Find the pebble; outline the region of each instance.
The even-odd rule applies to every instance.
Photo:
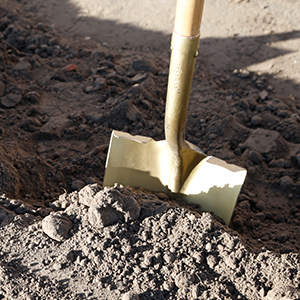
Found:
[[[75,180],[73,181],[71,186],[73,191],[82,189],[85,185],[85,182],[80,180]]]
[[[252,117],[251,120],[252,125],[257,126],[261,124],[262,122],[262,117],[261,117],[257,115],[256,115]]]
[[[98,193],[101,189],[101,187],[96,183],[94,184],[90,184],[81,189],[78,194],[79,198],[79,203],[83,204],[89,207],[90,206],[93,199],[97,192]]]
[[[126,193],[122,193],[123,191],[121,188],[120,191],[113,188],[106,187],[97,193],[94,198],[91,202],[88,212],[89,216],[89,220],[91,224],[98,228],[102,228],[113,224],[119,220],[127,222],[134,220],[138,218],[140,213],[140,207],[136,201],[132,196],[126,195]]]
[[[145,58],[139,58],[141,59],[136,59],[132,62],[132,66],[131,67],[136,71],[140,71],[149,72],[155,74],[159,73],[158,72],[158,70],[153,60]]]
[[[148,75],[148,73],[137,73],[132,79],[133,82],[136,83],[140,83],[146,79]]]
[[[187,288],[192,285],[195,280],[195,275],[189,272],[184,271],[180,273],[175,277],[175,283],[178,288]]]
[[[262,159],[262,155],[258,152],[253,150],[250,150],[249,153],[249,158],[254,164],[258,164],[262,163],[263,157]]]
[[[1,97],[0,101],[1,105],[2,105],[7,108],[11,108],[15,107],[20,103],[22,99],[21,95],[11,93],[5,96]]]
[[[266,210],[265,209],[265,205],[264,201],[260,200],[260,202],[259,200],[255,206],[257,210],[258,209],[260,211]]]
[[[13,68],[13,72],[21,73],[23,74],[27,74],[28,71],[31,70],[32,67],[30,63],[26,61],[20,61],[20,62],[16,64]]]
[[[59,213],[54,213],[44,218],[42,222],[42,228],[45,234],[49,236],[51,238],[59,242],[61,242],[67,239],[68,237],[69,232],[73,226],[71,221],[65,216]]]
[[[124,107],[126,110],[125,109],[125,114],[126,118],[130,121],[137,121],[141,115],[141,113],[138,108],[134,105],[132,101],[126,101]],[[121,104],[123,104],[122,102]]]
[[[36,92],[33,91],[26,93],[24,97],[25,100],[29,101],[33,104],[38,104],[40,102],[41,96]]]
[[[208,255],[206,259],[207,263],[208,266],[212,269],[216,266],[217,262],[217,258],[213,255]]]
[[[276,160],[272,160],[269,162],[269,166],[272,167],[284,168],[286,165],[287,164],[285,160],[283,159],[280,159]]]
[[[122,296],[121,300],[138,300],[140,299],[138,294],[132,291],[130,291],[126,293],[122,295]]]
[[[171,291],[173,290],[175,285],[173,281],[169,280],[168,281],[164,281],[163,285],[163,289],[167,291]]]
[[[249,102],[245,99],[241,99],[239,102],[240,107],[247,110],[248,109],[250,108]]]
[[[107,87],[107,83],[105,78],[101,77],[99,77],[95,80],[94,85],[93,91],[97,91],[103,89]]]
[[[175,258],[175,255],[173,253],[169,252],[170,253],[165,253],[163,257],[163,258],[165,261],[165,262],[169,264],[174,262]]]
[[[294,184],[293,179],[289,176],[288,175],[281,177],[279,180],[280,187],[281,186],[285,188],[290,188],[294,186]]]
[[[264,99],[265,101],[268,96],[268,92],[265,90],[263,90],[263,91],[259,93],[259,98],[264,101]]]

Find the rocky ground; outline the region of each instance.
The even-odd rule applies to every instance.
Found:
[[[186,133],[186,139],[198,146],[206,153],[246,168],[248,172],[229,227],[216,217],[178,199],[173,200],[164,194],[126,187],[103,188],[102,184],[110,134],[113,129],[151,137],[157,140],[164,139],[163,125],[169,61],[169,52],[149,47],[147,51],[128,45],[111,46],[106,42],[85,36],[70,36],[36,17],[38,7],[24,1],[2,1],[0,5],[0,192],[0,299],[299,299],[300,241],[299,233],[300,217],[300,106],[297,81],[280,80],[269,73],[245,68],[234,68],[215,72],[207,61],[207,52],[197,60],[191,94]],[[248,45],[241,41],[243,49]]]

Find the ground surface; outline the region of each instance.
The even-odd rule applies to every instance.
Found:
[[[196,63],[185,138],[207,153],[246,168],[248,172],[229,227],[223,225],[221,220],[181,201],[169,199],[165,194],[125,188],[101,189],[110,135],[113,129],[151,137],[157,140],[164,139],[163,127],[169,60],[169,47],[175,4],[164,1],[129,1],[125,7],[122,1],[101,1],[100,7],[92,0],[83,2],[23,0],[1,2],[0,29],[0,200],[0,299],[182,299],[299,299],[300,241],[299,235],[300,215],[300,181],[299,22],[299,3],[295,1],[210,1],[206,3],[202,27],[201,51]]]

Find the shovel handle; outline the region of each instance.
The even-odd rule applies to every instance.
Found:
[[[201,23],[204,4],[204,0],[177,0],[176,9],[175,20],[174,31],[178,34],[187,37],[196,36],[200,31],[200,25]]]
[[[182,157],[183,153],[187,147],[184,137],[187,112],[194,68],[200,37],[200,26],[204,4],[204,0],[177,0],[174,31],[173,31],[171,47],[172,51],[171,55],[169,76],[165,118],[165,133],[168,146],[172,155],[174,169],[169,171],[171,172],[169,183],[169,188],[175,193],[179,191],[181,186],[185,179],[183,178]]]

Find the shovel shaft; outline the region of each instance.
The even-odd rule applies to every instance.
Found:
[[[181,186],[184,181],[182,169],[182,153],[187,146],[184,137],[187,112],[194,68],[200,36],[200,26],[202,15],[204,0],[178,0],[176,10],[175,23],[171,47],[172,51],[171,56],[169,78],[167,96],[165,120],[165,130],[166,140],[173,158],[173,168],[169,182],[169,188],[175,193],[179,191]]]
[[[204,4],[204,0],[177,0],[176,9],[175,22],[174,27],[174,31],[179,34],[187,37],[194,36],[198,34],[200,30],[200,25],[201,23]]]

